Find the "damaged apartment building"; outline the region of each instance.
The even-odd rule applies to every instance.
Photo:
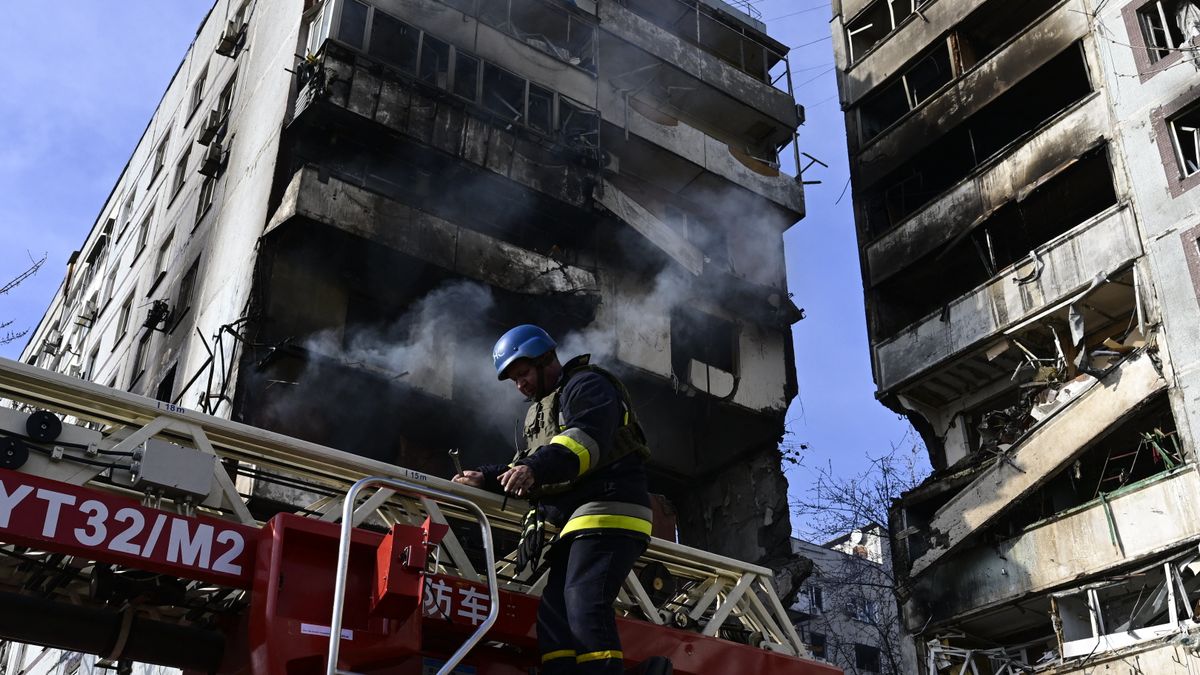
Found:
[[[892,505],[892,532],[903,622],[926,673],[1193,673],[1200,664],[1200,507],[1195,434],[1200,419],[1200,98],[1200,3],[1191,0],[835,0],[832,24],[841,99],[845,113],[873,369],[879,400],[913,422],[923,438],[935,473]]]
[[[801,121],[791,94],[786,47],[771,39],[751,6],[702,0],[220,0],[212,8],[22,358],[31,363],[433,475],[453,474],[448,449],[460,449],[465,466],[510,459],[525,403],[491,371],[491,343],[511,325],[538,322],[559,338],[564,358],[588,351],[628,384],[653,447],[652,488],[675,506],[680,541],[739,558],[773,563],[790,557],[788,507],[777,445],[797,385],[790,329],[802,315],[787,294],[782,236],[804,213],[802,183],[778,169]],[[253,467],[237,468],[258,516],[305,506],[291,487],[255,479]]]

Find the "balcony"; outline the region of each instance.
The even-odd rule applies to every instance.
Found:
[[[682,75],[693,89],[679,107],[701,110],[713,109],[704,117],[719,125],[724,114],[748,119],[748,112],[758,112],[764,122],[786,129],[788,138],[799,122],[796,106],[790,93],[771,86],[772,77],[753,76],[666,30],[648,19],[616,3],[608,2],[599,6],[600,26],[616,40],[606,40],[602,35],[601,52],[601,75],[617,82],[636,73],[638,68],[652,68],[661,63]],[[725,101],[713,99],[718,93]]]
[[[989,337],[1023,324],[1049,310],[1066,311],[1059,305],[1092,286],[1098,275],[1111,275],[1128,266],[1143,253],[1132,211],[1124,203],[1108,210],[1038,249],[1029,257],[997,274],[993,279],[889,339],[874,345],[877,386],[884,393],[907,387],[905,392],[935,406],[982,386],[983,382],[1008,375],[1002,370],[983,362],[982,354],[971,355],[972,350],[982,345]],[[1110,304],[1111,316],[1127,316],[1132,300],[1127,294],[1105,291],[1112,296],[1103,303],[1097,297],[1092,300],[1093,305]],[[941,372],[931,375],[929,381],[912,383],[944,363],[960,361],[968,373],[953,374],[950,367],[941,369],[955,385],[934,382]],[[1023,284],[1013,283],[1016,278],[1027,279]],[[981,379],[980,371],[991,374]]]
[[[1107,108],[1103,98],[1092,95],[1022,139],[1003,156],[984,165],[934,198],[905,220],[866,244],[869,284],[874,287],[959,236],[998,207],[1019,197],[1024,187],[1035,184],[1053,171],[1078,157],[1110,134]]]
[[[935,65],[948,82],[933,92],[918,91],[912,75],[906,76],[910,89],[909,98],[920,102],[915,109],[872,139],[864,139],[856,160],[863,166],[857,178],[861,187],[868,187],[934,142],[965,122],[1031,76],[1041,79],[1034,86],[1035,91],[1022,92],[1023,98],[1041,91],[1043,98],[1055,89],[1072,89],[1089,90],[1087,69],[1082,66],[1083,54],[1078,54],[1081,67],[1072,68],[1067,64],[1040,72],[1073,44],[1089,34],[1088,16],[1081,0],[1072,0],[1037,22],[1004,46],[951,81],[949,73],[962,71],[961,58],[950,48],[943,62]],[[867,100],[857,106],[863,119],[871,109]],[[933,76],[920,74],[925,80]]]
[[[604,122],[612,127],[601,134],[605,150],[633,166],[652,165],[659,169],[645,178],[660,181],[662,189],[688,196],[694,194],[699,197],[725,186],[734,186],[769,201],[780,231],[788,228],[804,215],[803,186],[793,177],[780,172],[773,156],[756,157],[746,150],[721,141],[638,98],[631,98],[627,107],[619,93],[608,86],[602,86],[600,106]]]
[[[1200,501],[1193,498],[1200,488],[1200,474],[1185,465],[1136,484],[1102,499],[1097,499],[1051,519],[1034,525],[1015,537],[992,544],[973,547],[947,560],[944,573],[934,570],[916,582],[904,614],[907,628],[917,632],[954,618],[955,625],[967,627],[969,623],[958,616],[968,611],[981,614],[1035,593],[1044,593],[1123,564],[1132,564],[1200,537]]]

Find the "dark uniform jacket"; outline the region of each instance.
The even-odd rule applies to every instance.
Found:
[[[650,505],[643,454],[618,450],[618,432],[624,426],[635,422],[630,405],[607,375],[588,365],[588,357],[584,355],[567,362],[556,386],[558,414],[556,421],[549,409],[539,416],[537,406],[548,407],[555,393],[532,404],[526,427],[527,438],[548,438],[546,430],[530,429],[532,419],[555,425],[548,442],[520,453],[513,464],[527,464],[533,471],[538,491],[535,495],[545,520],[563,529],[563,535],[597,530],[627,530],[648,536],[650,531]],[[498,464],[481,467],[487,490],[502,491],[497,477],[510,467]]]

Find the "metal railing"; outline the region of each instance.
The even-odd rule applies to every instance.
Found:
[[[525,502],[496,495],[433,476],[63,375],[0,357],[0,398],[23,410],[46,409],[67,417],[63,424],[88,423],[103,430],[94,446],[106,456],[130,450],[153,436],[214,455],[214,488],[199,507],[203,515],[258,525],[246,505],[251,480],[284,480],[294,488],[293,503],[298,511],[331,523],[341,517],[343,528],[373,517],[386,526],[397,524],[419,526],[427,518],[443,525],[471,520],[487,525],[489,542],[497,529],[516,536],[527,508]],[[758,647],[801,657],[808,654],[773,588],[771,569],[655,538],[636,568],[629,574],[618,597],[618,609],[629,616],[641,615],[649,623],[694,629],[713,638],[753,634]],[[439,573],[479,583],[486,578],[491,588],[538,596],[549,572],[536,577],[514,576],[512,555],[499,559],[489,552],[483,569],[479,571],[452,526],[442,540]],[[59,473],[43,473],[31,466],[24,467],[45,477],[95,489],[129,494],[105,479],[107,463],[92,460],[88,463],[42,459],[39,467]],[[670,593],[655,592],[639,579],[638,572],[651,563],[660,565],[673,579]],[[360,504],[355,498],[366,480],[393,481],[404,488],[397,493],[390,483]],[[253,471],[239,470],[237,486],[224,468],[230,462]],[[66,446],[62,451],[72,459],[89,459],[81,450]],[[0,560],[0,577],[12,573]],[[419,496],[404,495],[403,490],[416,487]]]
[[[500,604],[491,526],[485,513],[477,504],[463,497],[401,479],[376,476],[361,479],[353,484],[344,498],[332,610],[326,675],[351,675],[337,667],[346,590],[349,559],[358,495],[368,487],[379,486],[400,493],[433,498],[464,508],[475,516],[480,526],[485,557],[490,605],[487,616],[467,639],[438,670],[437,675],[448,675],[486,634],[497,620]]]

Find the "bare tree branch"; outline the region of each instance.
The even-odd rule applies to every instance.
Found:
[[[878,645],[881,672],[896,675],[905,672],[900,617],[890,556],[885,548],[883,564],[858,555],[842,555],[832,569],[820,569],[817,574],[823,586],[830,588],[824,613],[813,616],[809,628],[826,635],[826,649],[850,674],[858,672],[856,644]],[[883,538],[888,536],[889,510],[894,499],[921,483],[923,449],[911,433],[882,456],[870,458],[870,467],[860,474],[847,478],[836,475],[831,465],[816,469],[810,489],[792,504],[793,511],[806,526],[808,536],[819,541],[829,541],[855,531],[867,531],[876,527]]]
[[[30,266],[15,277],[0,287],[0,295],[6,295],[37,273],[47,260],[47,254],[43,253],[40,258],[35,259],[32,254],[28,254],[31,262]],[[13,323],[13,319],[0,323],[0,331],[4,331],[0,336],[0,345],[6,345],[14,342],[24,337],[29,333],[29,329],[15,330],[7,330]]]

